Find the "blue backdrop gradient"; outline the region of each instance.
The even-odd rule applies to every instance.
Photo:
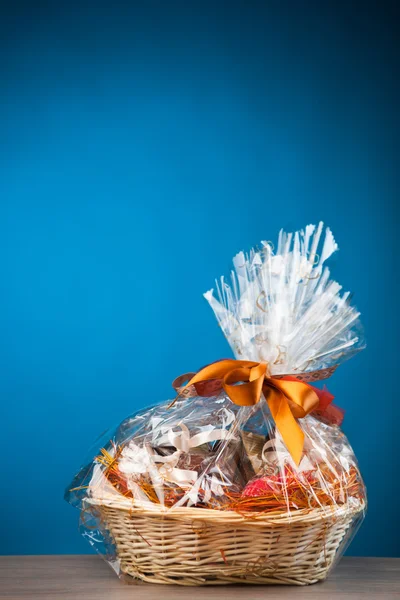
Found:
[[[1,8],[0,217],[0,394],[2,409],[1,503],[2,507],[1,553],[82,553],[91,551],[77,533],[78,513],[63,501],[63,491],[97,435],[138,408],[171,397],[173,377],[231,353],[202,294],[213,285],[215,276],[229,273],[232,255],[265,239],[275,239],[280,228],[296,229],[321,219],[331,226],[341,249],[331,262],[333,275],[353,293],[367,332],[368,349],[344,365],[331,379],[330,388],[346,411],[345,429],[358,457],[369,491],[369,515],[349,551],[355,555],[397,555],[399,479],[397,469],[399,405],[397,401],[398,349],[397,205],[399,188],[399,155],[397,11],[395,3],[271,2],[34,2]]]

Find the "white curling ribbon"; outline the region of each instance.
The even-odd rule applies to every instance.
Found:
[[[221,440],[234,439],[234,435],[229,430],[207,426],[207,430],[190,437],[190,431],[184,423],[179,423],[180,431],[176,433],[170,428],[163,442],[168,443],[176,448],[175,452],[166,456],[158,455],[146,446],[140,447],[131,441],[123,450],[118,465],[120,471],[128,477],[128,484],[130,488],[129,476],[148,474],[151,479],[157,495],[162,503],[164,497],[162,485],[165,480],[191,489],[198,480],[198,471],[176,468],[182,454],[188,452],[193,448],[212,442]],[[232,411],[227,411],[225,423],[231,423],[234,418]]]
[[[165,480],[176,483],[182,486],[192,485],[197,479],[197,472],[178,468],[176,466],[182,453],[182,450],[178,450],[169,456],[161,456],[154,454],[151,456],[155,463],[161,463],[161,467],[158,467],[158,472],[162,479]]]
[[[160,457],[164,463],[169,463],[169,468],[165,466],[160,469],[167,480],[178,484],[183,487],[188,486],[193,486],[198,479],[198,475],[197,471],[180,469],[176,468],[173,463],[177,464],[179,458],[182,453],[187,453],[193,448],[201,446],[207,443],[221,440],[232,439],[234,438],[233,434],[225,429],[219,429],[213,428],[190,437],[190,431],[184,423],[179,423],[181,431],[177,433],[170,429],[168,436],[170,444],[177,448],[178,451],[167,457]],[[159,457],[154,457],[157,462]]]
[[[314,468],[308,457],[304,455],[298,467],[293,460],[283,441],[283,440],[278,432],[276,432],[276,437],[266,442],[263,447],[261,454],[262,459],[264,463],[272,463],[276,465],[286,463],[290,465],[296,472],[301,472],[313,470]]]
[[[174,427],[181,427],[182,422],[173,425],[165,423],[163,419],[154,417],[151,419],[152,437],[152,444],[158,447],[171,445],[171,433]],[[221,427],[209,424],[202,427],[202,431],[200,435],[205,432],[209,432],[215,430],[226,429],[234,422],[236,417],[234,412],[224,407],[212,414],[216,422],[215,423]],[[214,440],[205,440],[209,442]],[[222,398],[222,402],[226,401]],[[188,437],[186,433],[184,437]],[[194,443],[191,447],[195,447]],[[196,436],[193,437],[197,439]]]
[[[232,434],[227,429],[218,429],[213,427],[206,431],[204,431],[191,437],[189,430],[183,422],[178,425],[181,429],[181,432],[176,433],[171,429],[169,430],[168,435],[169,441],[174,447],[183,452],[189,452],[191,448],[197,447],[207,443],[232,438]]]
[[[159,469],[159,473],[167,480],[170,482],[176,483],[182,487],[191,486],[197,481],[198,475],[196,471],[192,471],[183,469],[175,468],[175,467],[170,470],[166,469],[164,466]]]

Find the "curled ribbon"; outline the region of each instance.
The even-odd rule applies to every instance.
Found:
[[[188,427],[182,422],[177,424],[178,432],[168,429],[166,435],[157,440],[160,448],[164,445],[175,447],[175,452],[163,456],[158,454],[149,446],[140,447],[133,442],[123,449],[118,469],[126,476],[132,475],[136,476],[147,473],[151,479],[158,495],[163,494],[162,487],[163,480],[175,483],[184,488],[190,488],[198,481],[199,473],[195,470],[178,468],[178,463],[182,454],[189,453],[191,449],[201,446],[210,442],[235,439],[233,432],[224,427],[218,428],[214,427],[206,428],[199,433],[191,437]],[[229,425],[234,419],[234,414],[230,411],[225,409],[225,425]],[[136,482],[131,484],[137,489]]]
[[[252,406],[258,403],[263,393],[271,414],[288,450],[296,464],[299,465],[302,455],[304,443],[304,434],[296,419],[304,417],[312,411],[318,409],[322,403],[328,403],[334,398],[329,393],[318,389],[293,376],[269,376],[268,363],[226,359],[211,364],[203,368],[191,378],[189,382],[179,389],[177,398],[187,395],[187,391],[190,386],[201,384],[217,379],[219,383],[219,389],[223,388],[233,403],[240,406]],[[324,378],[329,375],[314,376],[314,380]]]
[[[227,440],[235,438],[229,430],[220,428],[213,428],[190,437],[190,431],[183,423],[179,423],[180,433],[175,433],[171,428],[168,433],[168,437],[170,444],[176,448],[176,452],[171,455],[163,457],[159,456],[152,458],[157,462],[163,462],[165,468],[161,467],[161,472],[167,479],[180,485],[193,485],[199,477],[197,471],[177,468],[178,461],[182,453],[188,453],[192,449],[207,443],[227,439]]]

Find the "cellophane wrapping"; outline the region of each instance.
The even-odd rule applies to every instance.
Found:
[[[170,512],[184,507],[236,512],[247,518],[281,512],[292,518],[301,511],[332,511],[332,507],[360,508],[359,514],[338,551],[338,558],[352,538],[365,513],[366,492],[354,453],[340,426],[344,412],[331,402],[326,388],[324,408],[297,420],[304,434],[304,451],[297,465],[285,445],[264,397],[254,406],[239,406],[233,403],[221,387],[204,384],[189,387],[182,394],[131,415],[96,443],[90,462],[81,468],[66,491],[66,500],[80,509],[80,528],[84,537],[106,559],[119,575],[123,575],[115,537],[103,517],[101,508],[106,506]],[[321,223],[292,234],[280,233],[276,252],[270,242],[264,242],[248,254],[240,253],[233,259],[234,269],[228,284],[223,277],[216,285],[216,296],[212,290],[205,294],[232,349],[236,359],[267,362],[270,374],[294,377],[312,372],[332,371],[342,362],[365,346],[358,311],[350,305],[349,293],[341,293],[341,286],[331,279],[325,262],[337,248],[332,232],[326,228],[322,243],[323,227]]]

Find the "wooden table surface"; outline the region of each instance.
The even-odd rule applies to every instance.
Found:
[[[98,556],[70,556],[46,556],[0,557],[0,599],[33,600],[37,599],[46,600],[124,600],[128,599],[141,600],[218,599],[231,600],[241,598],[255,600],[259,599],[322,600],[338,599],[343,600],[370,600],[400,599],[400,559],[372,558],[344,558],[326,581],[315,585],[303,587],[289,586],[240,586],[190,587],[151,585],[142,583],[137,585],[128,585],[121,582],[107,565]]]

